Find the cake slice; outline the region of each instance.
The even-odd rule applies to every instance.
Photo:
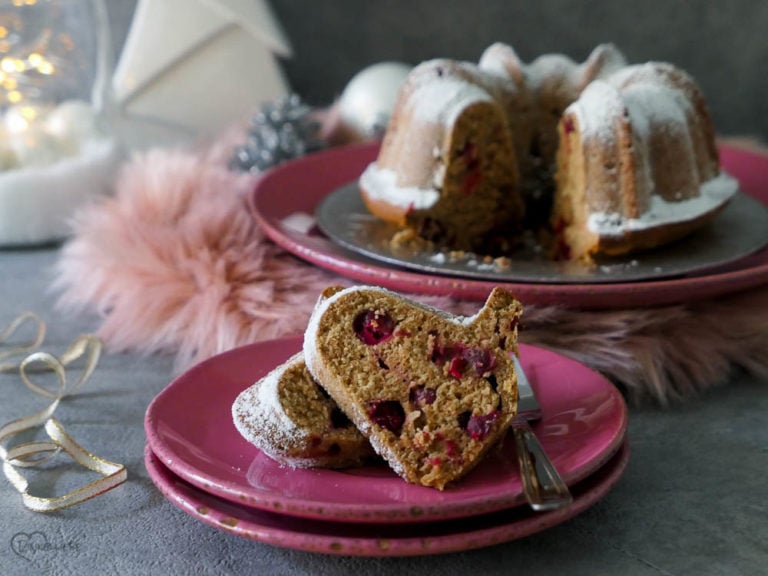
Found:
[[[311,376],[300,352],[239,394],[232,406],[232,415],[235,426],[243,437],[276,461],[292,467],[311,467],[342,468],[360,465],[375,455],[368,442]]]
[[[517,326],[522,307],[509,291],[495,288],[479,313],[471,317],[455,316],[415,302],[389,291],[374,287],[352,287],[321,298],[309,321],[304,340],[304,355],[307,368],[398,475],[410,482],[442,489],[449,483],[464,476],[505,433],[517,411],[517,381],[510,355],[517,351]]]

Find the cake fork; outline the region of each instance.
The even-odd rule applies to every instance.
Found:
[[[512,355],[518,382],[518,412],[512,424],[512,428],[518,456],[524,492],[531,508],[537,511],[554,510],[571,504],[573,500],[571,493],[542,447],[530,426],[529,422],[541,419],[541,407],[516,355]]]

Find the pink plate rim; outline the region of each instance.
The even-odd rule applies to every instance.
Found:
[[[525,503],[512,438],[455,486],[442,492],[404,482],[382,464],[345,471],[283,468],[242,438],[232,423],[230,409],[236,395],[301,348],[300,336],[260,342],[226,352],[204,361],[177,377],[151,401],[145,416],[146,442],[172,472],[199,488],[221,498],[252,507],[297,516],[327,520],[384,523],[422,522],[470,516],[518,506]],[[627,426],[627,409],[623,397],[607,379],[582,364],[548,350],[520,344],[521,361],[537,391],[544,417],[533,426],[545,449],[569,485],[582,480],[604,464],[623,443]]]
[[[636,282],[593,284],[499,282],[427,274],[393,267],[347,252],[323,237],[312,237],[287,229],[281,221],[294,211],[312,213],[320,199],[340,186],[356,178],[365,166],[375,158],[379,143],[364,143],[329,149],[288,162],[263,174],[248,197],[250,212],[269,238],[287,251],[308,262],[356,281],[379,285],[398,291],[416,294],[448,296],[480,301],[485,300],[493,287],[501,284],[514,292],[524,304],[559,305],[592,309],[609,309],[668,305],[706,299],[768,284],[768,248],[732,264],[700,275]],[[737,178],[743,191],[768,205],[768,155],[754,150],[729,143],[720,143],[720,152],[724,168]],[[278,196],[283,199],[278,207],[273,200]]]
[[[376,524],[346,524],[297,518],[256,509],[222,499],[199,489],[173,474],[147,446],[145,452],[145,465],[151,479],[166,499],[187,514],[208,525],[231,534],[274,546],[322,554],[373,557],[395,557],[420,556],[472,550],[516,540],[555,526],[580,514],[601,500],[617,483],[626,469],[630,452],[626,440],[609,461],[592,475],[573,486],[574,502],[564,509],[538,513],[526,508],[509,509],[468,519],[406,525]]]

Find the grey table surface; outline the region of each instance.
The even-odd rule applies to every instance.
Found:
[[[0,574],[255,574],[372,575],[499,574],[640,575],[756,575],[768,573],[768,384],[735,372],[728,383],[682,405],[664,409],[648,407],[630,409],[629,437],[632,453],[624,476],[607,496],[584,513],[556,527],[515,541],[468,552],[408,558],[359,558],[322,555],[274,547],[225,533],[191,518],[167,501],[153,485],[143,465],[144,442],[143,418],[148,402],[172,380],[172,358],[128,353],[104,355],[86,389],[63,402],[56,415],[74,437],[93,453],[128,465],[128,482],[96,499],[58,513],[42,514],[26,510],[11,485],[0,476]],[[0,251],[0,326],[25,309],[37,312],[49,324],[45,349],[60,353],[77,334],[92,331],[99,325],[94,315],[69,316],[57,311],[50,285],[58,248]],[[28,392],[14,374],[0,374],[0,423],[41,409],[46,402]],[[22,553],[13,544],[14,538],[35,533],[49,545]],[[45,485],[33,477],[33,486]]]

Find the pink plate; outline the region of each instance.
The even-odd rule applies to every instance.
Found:
[[[172,473],[148,447],[145,454],[146,467],[152,480],[166,498],[189,515],[215,528],[256,541],[282,547],[327,554],[354,556],[416,556],[470,550],[518,539],[557,525],[579,514],[604,497],[620,478],[627,464],[630,450],[626,443],[605,465],[591,476],[572,487],[575,502],[566,508],[549,512],[535,513],[526,506],[458,520],[403,525],[381,524],[348,524],[302,519],[256,509],[221,499],[197,488]]]
[[[249,199],[252,214],[268,236],[286,250],[313,264],[355,280],[413,294],[446,295],[483,301],[498,281],[426,274],[393,267],[343,249],[320,234],[309,232],[292,215],[301,213],[312,216],[318,204],[326,195],[359,176],[363,168],[375,158],[378,144],[365,144],[328,150],[287,163],[268,172],[258,181]],[[635,282],[591,284],[503,282],[524,304],[553,304],[598,309],[664,305],[714,297],[768,283],[768,248],[756,254],[700,275]],[[731,146],[721,146],[721,155],[724,168],[739,180],[742,191],[764,203],[768,203],[768,155]]]
[[[457,484],[443,491],[405,483],[383,463],[343,471],[323,469],[294,469],[280,466],[240,436],[231,420],[231,406],[238,394],[302,347],[300,337],[255,343],[205,360],[177,378],[152,401],[146,413],[145,427],[150,448],[172,472],[204,491],[239,504],[290,515],[327,520],[366,522],[421,522],[471,516],[517,506],[525,502],[512,438]],[[623,398],[610,382],[590,369],[570,359],[542,349],[521,345],[521,359],[542,405],[543,418],[533,427],[547,452],[569,486],[585,478],[603,465],[617,451],[625,436],[628,415]]]

